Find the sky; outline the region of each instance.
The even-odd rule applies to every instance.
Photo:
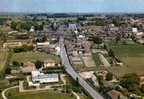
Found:
[[[81,13],[79,12],[86,13],[93,13],[93,12],[97,13],[101,13],[108,12],[106,13],[118,12],[139,13],[144,13],[144,0],[0,0],[0,12],[40,12],[63,13],[72,12],[76,12]]]

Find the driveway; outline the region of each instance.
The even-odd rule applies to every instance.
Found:
[[[12,86],[14,87],[10,87],[3,90],[1,94],[2,94],[3,99],[8,99],[5,94],[8,90],[18,88],[20,86]]]

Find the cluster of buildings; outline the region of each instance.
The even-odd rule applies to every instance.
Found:
[[[30,62],[25,63],[23,67],[21,67],[20,72],[21,72],[26,75],[31,75],[31,77],[27,80],[28,86],[29,87],[33,87],[31,86],[36,87],[37,87],[41,85],[41,84],[45,84],[47,85],[51,83],[58,83],[60,80],[60,74],[56,73],[45,73],[44,74],[43,69],[48,68],[55,67],[57,63],[53,60],[45,60],[44,63],[43,67],[39,69],[37,69],[34,63]]]
[[[32,81],[35,83],[40,83],[41,84],[46,83],[50,83],[59,82],[59,75],[57,74],[51,73],[53,74],[48,74],[40,73],[40,71],[33,71],[31,72],[32,76]]]
[[[143,31],[139,31],[138,28],[132,28],[132,32],[135,38],[133,39],[137,40],[135,41],[141,44],[144,44],[144,32]]]

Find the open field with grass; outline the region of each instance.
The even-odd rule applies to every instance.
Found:
[[[98,67],[101,65],[102,65],[102,64],[99,58],[98,53],[93,53],[93,58],[95,62],[97,68]]]
[[[57,56],[52,55],[44,53],[45,52],[23,52],[19,53],[14,53],[11,59],[11,62],[14,61],[26,62],[31,61],[41,60],[42,61],[48,59],[53,59],[57,61],[60,61],[59,57]]]
[[[6,61],[7,61],[8,53],[8,51],[4,49],[0,48],[0,72],[4,69]]]
[[[8,97],[8,99],[75,99],[75,97],[70,95],[66,94],[51,90],[52,91],[48,90],[50,91],[39,91],[24,93],[20,93],[19,94],[18,89],[12,89],[10,90],[6,93]]]
[[[119,43],[119,44],[110,43],[109,42],[108,47],[112,49],[117,57],[123,62],[124,66],[120,67],[112,67],[112,71],[119,75],[127,73],[136,73],[141,75],[144,74],[143,70],[144,72],[144,45],[134,44],[125,44],[127,45],[123,44]]]
[[[127,45],[121,44],[109,43],[108,46],[112,49],[114,49],[112,50],[116,53],[114,54],[117,55],[119,57],[144,57],[144,45],[136,44],[125,44]]]

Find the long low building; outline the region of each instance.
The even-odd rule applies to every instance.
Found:
[[[59,75],[54,73],[52,74],[47,74],[41,73],[38,71],[32,71],[32,81],[35,82],[41,83],[45,83],[58,82],[59,80]]]
[[[36,45],[38,49],[44,48],[48,48],[48,47],[50,43],[48,42],[44,42],[42,43],[37,43]]]
[[[9,47],[10,48],[19,47],[23,45],[22,42],[8,42],[3,44],[3,48],[5,48]]]

